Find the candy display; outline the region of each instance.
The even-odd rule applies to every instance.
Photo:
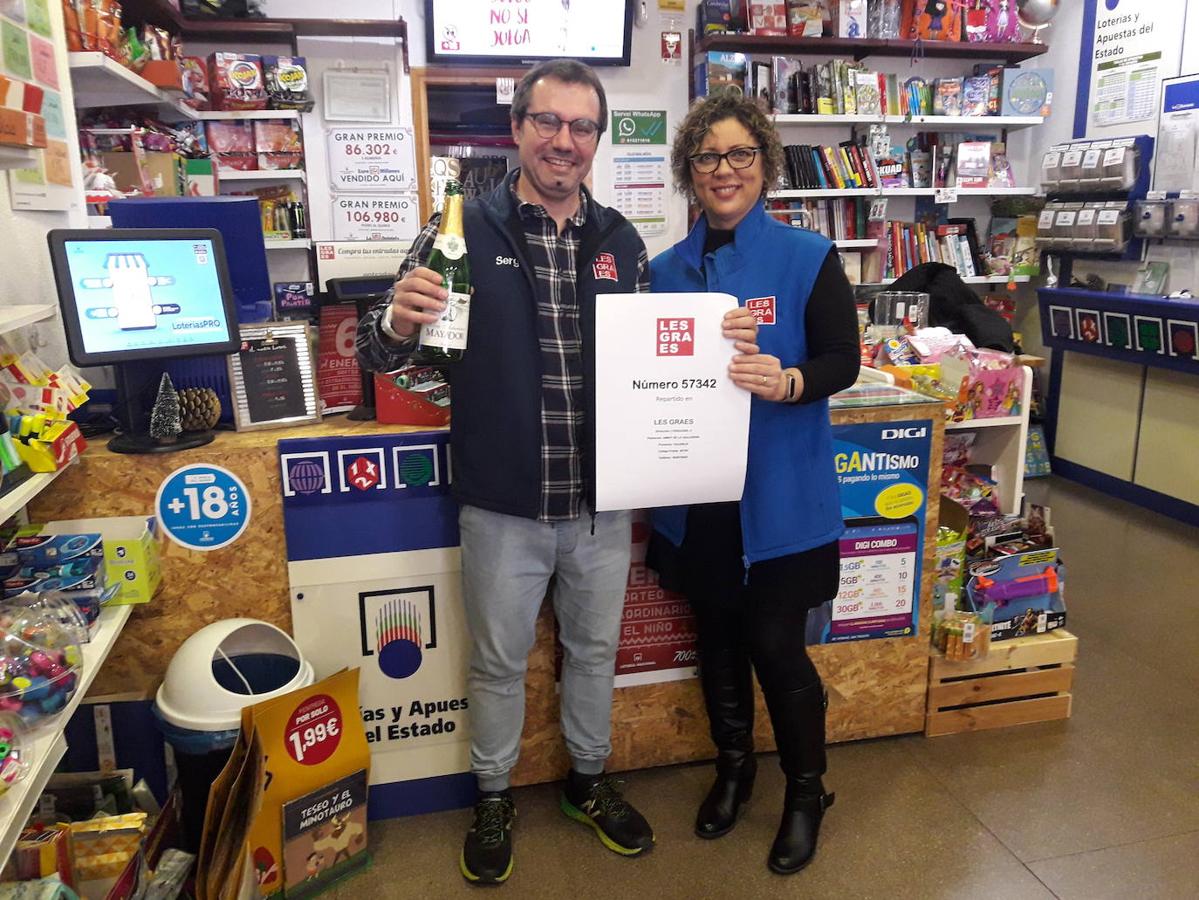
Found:
[[[25,730],[19,718],[11,713],[0,713],[0,797],[25,776],[31,762],[27,743],[25,739]]]
[[[285,120],[262,120],[253,122],[254,148],[257,154],[258,169],[267,170],[300,169],[304,166],[303,146],[299,130],[292,122]]]
[[[83,660],[81,646],[87,627],[82,617],[72,604],[54,596],[37,596],[28,602],[7,602],[0,606],[0,712],[14,713],[30,727],[54,716],[66,706],[76,691]]]
[[[988,655],[991,641],[991,625],[988,614],[953,610],[937,613],[934,620],[932,634],[932,644],[951,661],[965,661],[983,659]],[[949,594],[946,601],[956,599],[955,595]]]
[[[219,171],[256,170],[258,166],[255,145],[253,122],[225,121],[214,121],[206,123],[207,140],[212,159],[216,162]]]

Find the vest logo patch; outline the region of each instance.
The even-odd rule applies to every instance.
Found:
[[[758,298],[746,300],[745,308],[755,317],[759,326],[776,324],[776,296]]]
[[[618,281],[618,274],[615,257],[612,253],[606,252],[602,252],[597,255],[593,263],[593,273],[596,280],[602,279],[614,281]]]
[[[657,343],[656,356],[694,356],[694,318],[657,318]]]

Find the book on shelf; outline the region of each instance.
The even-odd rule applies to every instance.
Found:
[[[968,117],[979,117],[988,115],[988,103],[990,91],[990,79],[985,76],[971,76],[963,79],[961,114]]]
[[[980,141],[963,141],[957,145],[956,160],[956,185],[960,188],[985,188],[989,186],[991,171],[991,143]]]
[[[859,198],[818,198],[786,201],[774,200],[768,201],[768,213],[778,219],[794,226],[807,228],[822,234],[834,241],[856,240],[863,239],[866,233],[866,219],[869,201]]]
[[[909,39],[941,41],[961,41],[961,8],[964,4],[959,0],[912,0],[903,6],[903,22],[901,26],[901,35]]]
[[[785,0],[748,0],[748,22],[750,33],[757,35],[778,36],[787,36],[787,13]]]
[[[973,71],[975,77],[986,77],[988,82],[987,115],[999,115],[1001,108],[1003,67],[984,63],[975,65]]]
[[[849,282],[853,287],[862,283],[862,253],[853,251],[840,251],[840,255],[842,263],[843,269]]]
[[[1040,274],[1040,253],[1036,245],[1037,225],[1038,217],[1034,214],[1026,214],[1018,217],[1016,222],[1015,241],[1013,256],[1012,274],[1020,276],[1035,276]]]
[[[881,188],[903,188],[911,186],[911,181],[907,151],[903,145],[891,145],[883,155],[874,159]]]
[[[878,185],[877,175],[871,156],[851,140],[837,145],[788,145],[783,148],[789,189],[861,189],[872,188]]]
[[[1011,275],[1015,252],[1017,218],[993,215],[988,228],[987,252],[985,258],[988,274],[995,275]]]

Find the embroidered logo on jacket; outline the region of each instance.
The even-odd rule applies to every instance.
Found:
[[[602,252],[597,255],[593,264],[593,272],[594,276],[597,280],[604,279],[614,281],[618,281],[618,274],[615,257],[612,253],[606,252]]]
[[[776,324],[776,296],[758,298],[748,299],[745,304],[745,308],[753,314],[759,326]]]

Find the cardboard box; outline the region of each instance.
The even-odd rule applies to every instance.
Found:
[[[186,186],[186,196],[217,196],[219,192],[216,165],[212,159],[187,159],[183,161]]]
[[[18,147],[44,148],[47,144],[44,119],[40,115],[8,108],[0,108],[0,144]]]
[[[183,160],[177,154],[153,151],[144,152],[144,161],[139,168],[135,153],[110,152],[102,154],[103,164],[113,177],[120,191],[142,191],[148,187],[155,196],[184,196]]]
[[[98,533],[102,536],[106,572],[108,583],[122,585],[118,595],[110,602],[115,605],[140,604],[150,602],[161,582],[161,536],[156,517],[129,516],[56,521],[40,526],[40,534],[54,534]]]

